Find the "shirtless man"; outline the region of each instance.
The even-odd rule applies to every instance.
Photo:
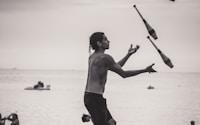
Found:
[[[96,32],[91,35],[90,40],[90,45],[94,51],[95,52],[91,54],[89,58],[89,65],[87,81],[84,98],[84,103],[87,109],[91,116],[92,121],[94,125],[116,125],[116,122],[112,117],[107,107],[106,100],[103,96],[104,91],[107,78],[107,74],[108,70],[112,71],[118,74],[122,77],[125,78],[148,72],[150,73],[153,72],[157,72],[151,67],[155,64],[153,64],[144,69],[138,70],[131,70],[125,71],[121,68],[126,62],[131,55],[136,52],[139,47],[133,48],[132,49],[132,44],[126,56],[121,60],[117,63],[114,60],[110,55],[104,53],[106,49],[109,49],[109,45],[110,41],[107,39],[106,35],[102,32]]]

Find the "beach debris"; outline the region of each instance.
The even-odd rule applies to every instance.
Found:
[[[82,117],[82,122],[89,122],[91,118],[91,116],[87,114],[83,114]]]
[[[191,121],[191,123],[190,121],[191,125],[195,125],[195,121]]]
[[[150,85],[150,86],[147,87],[147,89],[155,89],[155,87],[154,87]]]

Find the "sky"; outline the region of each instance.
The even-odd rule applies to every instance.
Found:
[[[88,59],[89,53],[88,54],[89,39],[90,35],[94,32],[100,31],[105,33],[110,42],[110,49],[105,52],[112,55],[116,62],[125,56],[131,44],[133,44],[133,46],[140,45],[140,49],[131,57],[123,68],[124,70],[144,68],[150,64],[155,63],[154,67],[157,71],[168,72],[200,72],[200,59],[198,55],[200,52],[200,23],[200,0],[177,0],[173,2],[169,0],[87,0],[0,0],[0,68],[5,69],[10,69],[14,68],[21,69],[64,69],[87,70]],[[172,69],[165,65],[157,52],[150,42],[147,40],[148,33],[141,19],[136,11],[133,7],[134,3],[146,20],[156,31],[158,39],[153,41],[163,53],[169,57],[174,65]]]

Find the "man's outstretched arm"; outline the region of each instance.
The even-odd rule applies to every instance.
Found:
[[[125,78],[138,75],[139,74],[149,72],[147,73],[152,73],[157,72],[157,71],[153,69],[154,64],[155,65],[154,63],[150,65],[143,69],[137,70],[126,70],[128,71],[123,70],[121,66],[117,63],[116,63],[112,57],[108,55],[107,55],[105,59],[105,61],[110,71],[112,71],[116,73],[122,77]]]
[[[132,43],[128,51],[128,52],[125,56],[125,57],[121,59],[118,63],[122,68],[123,66],[132,54],[134,54],[139,48],[138,44],[135,48],[132,48]]]
[[[150,73],[157,72],[157,71],[153,69],[154,64],[151,65],[146,67],[145,69],[135,70],[130,70],[124,71],[119,64],[116,63],[112,65],[109,70],[110,70],[116,73],[122,77],[125,78],[138,75],[139,74],[149,72]]]

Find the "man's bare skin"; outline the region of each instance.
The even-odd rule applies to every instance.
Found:
[[[94,125],[116,125],[116,121],[113,118],[107,107],[106,100],[102,95],[103,95],[105,89],[105,85],[107,80],[107,74],[109,70],[114,72],[124,78],[134,76],[143,73],[147,72],[151,73],[152,72],[157,72],[151,67],[155,64],[153,64],[144,69],[138,70],[130,70],[126,71],[122,69],[123,66],[132,54],[136,52],[139,48],[139,45],[134,48],[130,47],[127,54],[117,63],[115,61],[111,55],[105,54],[105,50],[110,48],[109,47],[109,43],[110,43],[104,33],[100,32],[98,32],[93,34],[90,38],[90,45],[95,51],[90,55],[89,60],[88,74],[86,88],[85,87],[84,103],[91,116]]]
[[[122,67],[130,56],[134,53],[136,52],[139,47],[134,48],[133,49],[131,44],[131,46],[128,52],[128,53],[120,62],[116,63],[113,58],[109,55],[104,53],[106,48],[107,50],[109,47],[109,41],[108,41],[106,36],[104,34],[104,38],[99,50],[94,52],[89,58],[89,62],[88,77],[87,81],[86,90],[84,91],[99,94],[103,94],[105,89],[105,85],[107,78],[107,74],[108,70],[115,72],[124,78],[137,75],[141,73],[148,72],[157,72],[151,68],[154,65],[151,65],[145,69],[139,70],[134,70],[124,71],[122,68]]]

